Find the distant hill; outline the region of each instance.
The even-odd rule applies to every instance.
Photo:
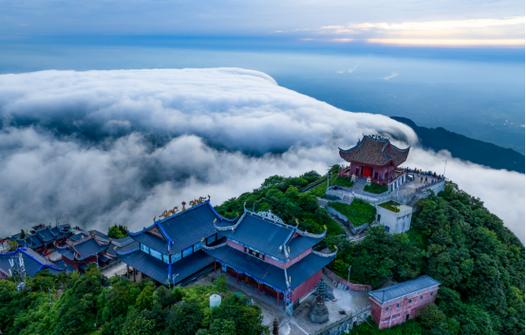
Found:
[[[486,142],[470,138],[460,134],[449,131],[441,127],[435,128],[428,128],[419,126],[411,120],[403,117],[392,116],[391,118],[410,126],[418,135],[420,142],[423,147],[438,151],[443,149],[447,150],[455,157],[497,169],[505,169],[525,173],[524,160],[525,156],[511,149],[505,148]]]

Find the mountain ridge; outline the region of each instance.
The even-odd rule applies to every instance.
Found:
[[[422,146],[435,151],[446,150],[450,152],[452,156],[478,164],[484,165],[496,169],[503,169],[523,173],[525,172],[524,159],[524,155],[512,149],[506,148],[487,142],[471,138],[448,130],[442,127],[430,128],[419,126],[413,121],[405,117],[395,116],[391,116],[391,118],[412,128],[417,135]]]

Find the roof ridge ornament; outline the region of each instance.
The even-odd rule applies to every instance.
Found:
[[[284,222],[279,216],[275,215],[270,209],[266,211],[260,211],[256,213],[255,214],[261,217],[270,221],[284,225],[286,224]]]
[[[321,257],[329,258],[332,257],[336,256],[336,255],[338,251],[338,247],[336,245],[335,247],[335,251],[334,251],[330,253],[326,253],[318,251],[312,250],[312,253]]]
[[[298,234],[302,236],[314,238],[324,238],[326,235],[327,231],[327,227],[328,226],[324,225],[324,231],[321,233],[315,234],[317,233],[312,233],[298,229],[297,230]]]
[[[287,272],[287,268],[284,268],[284,272],[285,280],[287,288],[288,289],[290,289],[291,283],[291,276],[289,276]]]
[[[207,246],[205,242],[205,238],[201,239],[202,247],[203,249],[208,250],[214,250],[223,247],[227,245],[227,243],[226,241],[222,243],[218,244],[214,246]]]
[[[234,231],[239,225],[242,221],[248,211],[244,211],[235,224],[227,226],[218,226],[217,223],[217,218],[214,219],[213,224],[214,228],[219,231]]]

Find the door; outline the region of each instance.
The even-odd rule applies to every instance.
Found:
[[[371,177],[372,175],[372,168],[368,166],[364,166],[363,169],[363,174],[361,174],[365,177]]]

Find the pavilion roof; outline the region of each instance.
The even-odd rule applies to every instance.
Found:
[[[110,239],[103,233],[95,231],[88,232],[90,233],[83,232],[73,235],[65,246],[59,247],[57,249],[64,257],[71,260],[80,261],[86,260],[87,258],[99,255],[107,251],[110,246]]]
[[[165,285],[170,284],[175,285],[186,279],[193,274],[213,263],[213,258],[201,250],[172,264],[172,282],[169,284],[169,265],[158,259],[139,250],[135,250],[124,254],[120,254],[120,258],[123,262],[132,267],[145,274],[149,277]]]
[[[423,275],[414,279],[405,281],[388,287],[375,290],[369,292],[369,296],[370,296],[380,303],[384,303],[419,291],[440,285],[440,283],[431,277],[427,275]]]
[[[214,222],[228,221],[217,213],[209,201],[205,201],[188,209],[177,213],[169,217],[155,222],[155,223],[139,232],[129,234],[131,238],[153,249],[165,254],[172,254],[177,253],[211,235],[216,233]]]
[[[340,157],[349,162],[357,162],[368,165],[383,166],[392,163],[397,166],[403,163],[407,158],[410,147],[403,149],[401,149],[392,144],[387,138],[373,135],[366,135],[353,147],[349,149],[343,149],[339,148]]]
[[[296,257],[306,250],[314,246],[322,240],[325,234],[314,235],[300,231],[297,227],[285,224],[280,218],[269,212],[256,213],[245,210],[244,213],[232,227],[230,232],[227,232],[227,238],[236,242],[240,243],[266,255],[274,257],[284,261]]]
[[[322,256],[315,253],[311,253],[285,270],[230,247],[227,245],[206,249],[206,252],[224,264],[229,266],[239,273],[245,274],[264,284],[269,286],[278,291],[285,292],[289,288],[293,290],[315,274],[332,261],[335,256]],[[291,282],[287,284],[287,276]]]
[[[69,224],[61,224],[56,226],[44,225],[35,226],[31,232],[26,233],[26,235],[23,239],[20,232],[10,237],[11,240],[16,241],[19,245],[24,246],[31,248],[38,248],[44,245],[46,245],[56,240],[59,240],[67,237],[71,235],[71,228]]]

